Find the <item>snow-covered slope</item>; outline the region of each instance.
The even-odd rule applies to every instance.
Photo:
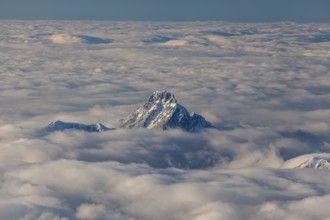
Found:
[[[289,160],[284,163],[283,168],[306,168],[325,169],[330,169],[330,154],[324,153],[317,153],[315,154],[308,154],[299,156]]]
[[[87,125],[79,123],[65,122],[60,121],[56,121],[51,123],[43,129],[43,131],[48,132],[61,131],[65,130],[70,129],[80,130],[90,132],[99,132],[111,130],[113,129],[109,128],[108,128],[102,124],[99,123]]]
[[[186,131],[190,132],[194,132],[199,131],[205,128],[215,128],[212,124],[206,121],[204,117],[193,112],[189,113],[187,109],[183,106],[178,103],[174,96],[171,92],[164,90],[166,91],[157,91],[152,94],[147,103],[137,109],[125,118],[121,120],[121,127],[126,128],[147,128],[149,129],[156,128],[165,130],[171,128],[179,128]]]
[[[186,131],[191,132],[199,131],[205,128],[213,128],[215,127],[202,116],[193,112],[189,113],[186,108],[178,103],[173,94],[166,90],[164,91],[157,91],[152,94],[148,102],[141,107],[138,108],[132,113],[125,118],[120,120],[121,126],[123,128],[159,128],[164,130],[172,128],[179,128]],[[42,130],[46,132],[63,131],[63,130],[72,129],[90,132],[99,132],[113,130],[113,128],[109,128],[99,123],[87,125],[79,123],[57,121],[51,123]]]

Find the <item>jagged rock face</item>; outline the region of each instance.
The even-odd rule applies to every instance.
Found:
[[[99,123],[88,125],[83,124],[79,123],[73,123],[67,122],[57,121],[51,123],[43,129],[43,131],[48,132],[61,131],[65,130],[70,129],[80,130],[90,132],[100,132],[104,131],[111,130],[111,129]]]
[[[178,103],[173,94],[168,91],[155,91],[149,99],[147,103],[142,106],[138,108],[132,113],[128,116],[120,121],[123,128],[147,128],[149,129],[156,128],[165,130],[171,128],[179,128],[189,132],[193,132],[198,131],[205,128],[214,128],[214,126],[210,123],[205,120],[204,117],[193,112],[189,113],[187,109],[183,106]]]

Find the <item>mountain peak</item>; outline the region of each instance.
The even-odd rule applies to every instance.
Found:
[[[174,94],[166,90],[162,91],[156,91],[151,95],[149,99],[149,103],[154,103],[158,102],[167,103],[177,103],[177,99],[176,101]]]
[[[166,90],[162,91],[157,91],[152,94],[147,102],[142,106],[138,108],[125,118],[120,120],[121,126],[123,128],[144,128],[153,129],[153,128],[165,130],[173,128],[178,128],[188,132],[196,132],[206,128],[215,128],[210,122],[206,121],[204,117],[196,113],[192,112],[191,113],[183,106],[178,103],[173,93]],[[99,132],[113,130],[113,128],[109,128],[99,123],[86,125],[86,124],[58,121],[56,121],[51,123],[42,130],[45,132],[50,132],[61,131],[70,129],[79,130],[90,132]]]
[[[157,91],[152,94],[149,99],[147,103],[137,109],[125,118],[121,120],[121,127],[126,128],[156,128],[166,130],[170,128],[179,128],[186,131],[191,132],[195,132],[205,128],[215,128],[212,124],[206,121],[204,117],[193,112],[191,113],[183,106],[178,103],[174,95],[174,94],[166,90],[164,91]]]

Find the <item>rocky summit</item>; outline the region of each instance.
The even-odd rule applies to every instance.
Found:
[[[123,128],[143,128],[154,129],[152,128],[167,130],[167,129],[176,128],[181,129],[185,131],[192,132],[196,132],[206,128],[215,128],[210,122],[206,121],[204,117],[200,115],[193,112],[189,113],[189,111],[183,106],[178,103],[174,95],[170,91],[164,90],[166,91],[157,91],[152,94],[147,103],[137,109],[125,118],[120,120],[121,126]]]

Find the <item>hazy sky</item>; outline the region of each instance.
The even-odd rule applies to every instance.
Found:
[[[122,21],[131,20],[170,21],[184,21],[215,20],[241,22],[258,22],[281,21],[316,22],[330,22],[330,0],[165,0],[63,0],[0,0],[0,19],[73,19],[96,20],[118,20]]]

